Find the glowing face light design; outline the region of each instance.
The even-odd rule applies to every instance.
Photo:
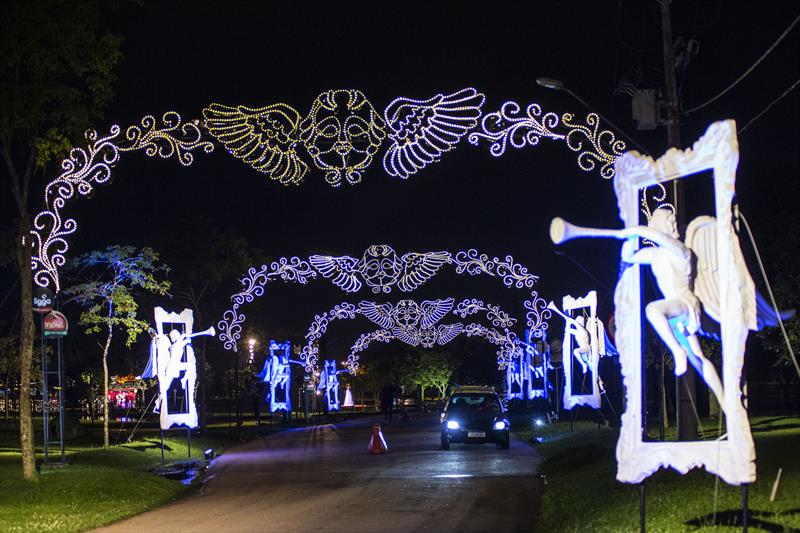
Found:
[[[287,413],[291,412],[291,396],[290,392],[291,380],[291,368],[290,363],[291,343],[287,341],[279,344],[274,340],[270,340],[269,347],[269,355],[266,359],[262,371],[257,376],[262,382],[269,383],[268,399],[270,406],[270,412],[283,411]]]
[[[366,284],[372,288],[373,292],[381,292],[388,293],[401,275],[402,264],[398,259],[395,250],[386,245],[373,245],[366,250],[359,266]]]
[[[687,151],[672,149],[657,160],[634,153],[625,154],[616,162],[615,191],[625,228],[619,230],[584,228],[555,223],[550,227],[554,243],[573,237],[611,237],[624,239],[621,257],[629,266],[621,273],[614,294],[617,345],[626,392],[626,406],[617,447],[617,480],[637,484],[660,468],[669,467],[683,473],[701,465],[730,484],[753,483],[756,477],[755,453],[747,416],[742,401],[741,380],[748,329],[757,329],[758,323],[755,288],[745,263],[733,223],[735,219],[732,203],[735,192],[735,172],[739,156],[735,121],[728,120],[711,124],[704,135]],[[677,361],[675,365],[691,363],[724,407],[727,438],[714,441],[677,442],[647,442],[643,441],[644,428],[642,382],[643,344],[641,264],[650,264],[664,299],[648,303],[646,315]],[[685,244],[671,237],[672,228],[661,224],[660,215],[651,226],[639,225],[639,196],[643,188],[713,169],[715,217],[699,216],[687,226]],[[700,300],[704,311],[720,323],[722,348],[722,383],[715,371],[691,339],[703,331],[696,322],[695,300]],[[665,319],[664,301],[672,307],[671,318],[680,325],[676,328]],[[655,246],[638,249],[638,237],[650,239]],[[688,250],[695,253],[698,265],[693,270]],[[559,228],[568,232],[559,237]]]
[[[196,376],[196,361],[190,338],[201,335],[215,335],[214,329],[210,328],[202,332],[192,333],[193,323],[193,313],[191,309],[184,309],[180,314],[166,312],[162,307],[156,307],[154,311],[156,324],[156,334],[151,342],[151,359],[142,377],[146,378],[157,377],[158,381],[159,393],[154,411],[160,413],[160,428],[165,431],[174,425],[183,425],[194,429],[198,424],[195,402]],[[172,328],[165,334],[165,325],[175,326],[180,329]]]
[[[307,151],[317,168],[326,171],[325,178],[330,185],[338,186],[344,177],[349,184],[360,183],[363,170],[368,167],[386,135],[384,122],[362,92],[357,90],[331,90],[323,93],[315,100],[308,115],[300,125],[300,139],[305,143]]]

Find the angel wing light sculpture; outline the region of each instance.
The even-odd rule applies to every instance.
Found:
[[[385,142],[390,143],[383,156],[383,167],[390,176],[407,178],[426,166],[439,160],[444,153],[449,151],[478,124],[485,97],[473,88],[465,88],[450,94],[438,94],[426,100],[420,100],[402,97],[392,101],[381,115],[360,90],[338,89],[325,91],[315,99],[308,114],[303,119],[297,110],[286,104],[280,103],[258,108],[212,104],[203,111],[206,126],[211,134],[226,147],[232,155],[284,185],[299,184],[310,167],[303,157],[308,156],[315,167],[325,173],[326,182],[335,187],[345,181],[349,184],[357,184]]]

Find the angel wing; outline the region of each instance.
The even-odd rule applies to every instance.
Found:
[[[449,263],[451,257],[449,252],[445,251],[437,251],[439,252],[416,253],[406,253],[401,258],[403,265],[403,272],[397,286],[404,292],[409,292],[414,290],[418,287],[423,284],[435,274],[443,264]]]
[[[717,219],[709,216],[700,216],[691,221],[687,227],[685,243],[695,254],[697,261],[693,291],[703,305],[704,311],[717,322],[721,322],[721,312],[719,280],[719,268],[728,268],[738,270],[745,281],[744,286],[740,288],[743,292],[744,317],[748,329],[755,330],[757,325],[755,287],[744,260],[736,235],[732,234],[733,244],[731,254],[734,263],[730,265],[721,265],[721,259],[717,254]]]
[[[418,100],[400,97],[391,102],[384,111],[384,117],[390,131],[388,137],[393,143],[384,155],[383,164],[387,174],[405,179],[427,165],[438,160],[444,152],[451,150],[458,141],[477,125],[485,97],[473,88],[466,88],[448,95],[439,94],[427,100]]]
[[[382,304],[378,304],[374,302],[365,301],[361,301],[358,305],[363,315],[370,320],[384,329],[393,327],[395,322],[393,316],[393,305],[390,303]]]
[[[437,329],[438,336],[437,339],[437,343],[440,345],[444,345],[450,342],[462,332],[463,328],[463,323],[455,323],[453,324],[443,325],[439,325]]]
[[[203,110],[205,124],[212,136],[222,143],[231,154],[252,166],[256,170],[267,174],[271,179],[276,180],[285,185],[298,184],[303,178],[308,168],[295,151],[294,146],[300,115],[295,109],[285,104],[276,104],[260,108],[251,108],[244,106],[233,107],[219,104],[212,104]]]
[[[347,256],[341,256],[337,257],[318,255],[312,255],[309,258],[309,263],[327,279],[333,278],[332,282],[346,292],[357,292],[362,285],[361,281],[357,278],[357,259]]]
[[[418,346],[420,342],[419,336],[417,334],[417,328],[403,328],[397,327],[392,329],[392,333],[394,337],[403,342],[412,346]]]
[[[432,301],[423,301],[420,306],[422,311],[422,327],[431,327],[442,319],[446,314],[450,312],[454,304],[454,299],[451,297],[443,300],[439,299]]]

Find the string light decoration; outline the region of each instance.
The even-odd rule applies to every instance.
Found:
[[[376,341],[387,343],[393,340],[398,340],[412,346],[421,346],[429,349],[435,345],[445,345],[462,334],[468,337],[480,337],[500,347],[497,352],[498,370],[504,370],[511,360],[519,357],[521,353],[520,342],[514,333],[507,330],[501,331],[475,323],[465,325],[461,323],[452,324],[440,324],[435,327],[408,328],[401,331],[399,335],[394,331],[384,328],[360,335],[351,348],[347,361],[347,367],[351,373],[355,374],[359,366],[360,353],[367,349],[371,343]]]
[[[183,122],[178,113],[171,111],[163,114],[160,127],[155,117],[148,115],[141,119],[141,126],[133,125],[127,128],[123,139],[119,125],[113,125],[107,135],[101,136],[94,130],[87,131],[85,137],[88,143],[87,148],[73,148],[61,165],[62,173],[47,184],[44,193],[45,209],[34,217],[31,235],[33,243],[32,269],[34,273],[34,282],[41,287],[53,287],[57,293],[60,289],[59,269],[66,263],[65,255],[69,248],[66,238],[77,230],[77,221],[72,218],[63,218],[62,211],[67,202],[78,197],[89,197],[97,186],[111,181],[111,169],[119,162],[121,152],[143,151],[149,157],[157,156],[164,159],[175,158],[184,167],[193,163],[193,151],[199,149],[208,154],[214,149],[212,143],[202,139],[198,121]]]
[[[465,300],[453,311],[454,298],[435,300],[426,300],[420,303],[413,300],[400,300],[396,304],[362,301],[355,305],[345,302],[336,305],[330,310],[314,317],[305,337],[307,341],[301,352],[301,358],[308,372],[316,368],[318,357],[318,342],[327,332],[329,324],[335,320],[352,319],[362,315],[379,326],[393,333],[395,337],[415,346],[421,344],[428,346],[436,342],[437,338],[433,332],[433,326],[449,313],[464,317],[486,311],[487,317],[496,326],[511,327],[518,321],[495,305],[486,305],[476,299]],[[417,328],[422,332],[415,342]],[[464,312],[465,303],[470,307]]]
[[[440,159],[443,153],[451,150],[476,125],[485,98],[472,87],[449,94],[438,94],[424,101],[403,97],[393,100],[381,115],[361,91],[353,89],[336,89],[323,92],[312,103],[309,113],[301,120],[299,111],[287,104],[281,103],[259,108],[213,104],[203,110],[206,126],[211,134],[223,144],[232,155],[284,185],[300,184],[310,166],[300,156],[298,149],[303,147],[316,168],[323,171],[328,184],[336,188],[344,181],[352,185],[359,183],[374,157],[388,138],[389,146],[383,156],[383,167],[389,175],[405,179]]]
[[[448,251],[422,252],[409,252],[399,257],[391,246],[383,244],[369,246],[360,260],[350,256],[334,256],[312,255],[306,261],[297,257],[283,258],[257,268],[251,267],[241,280],[242,290],[232,296],[232,307],[224,312],[222,320],[218,324],[221,331],[220,337],[226,349],[235,351],[246,317],[240,310],[241,306],[263,296],[266,284],[277,279],[304,285],[319,275],[346,292],[357,292],[365,283],[375,293],[389,293],[395,287],[404,292],[413,291],[433,277],[446,265],[454,266],[457,274],[474,276],[479,275],[500,278],[507,288],[529,289],[539,279],[508,255],[503,259],[482,254],[473,249],[452,253]],[[539,297],[536,291],[531,291],[531,298],[524,302],[528,326],[539,336],[544,330],[551,311],[546,309],[547,302]]]

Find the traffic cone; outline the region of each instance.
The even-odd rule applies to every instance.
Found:
[[[368,447],[367,452],[370,454],[382,454],[388,452],[388,448],[386,442],[384,438],[379,424],[374,424],[371,438]]]

